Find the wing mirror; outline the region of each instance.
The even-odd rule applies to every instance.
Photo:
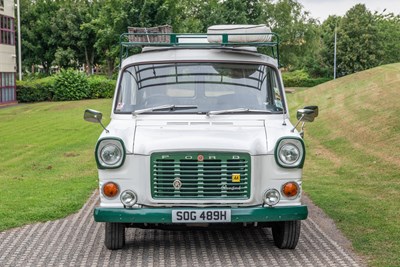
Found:
[[[94,110],[90,109],[86,109],[84,113],[84,120],[88,121],[89,122],[96,123],[100,123],[100,124],[107,133],[109,132],[102,123],[101,121],[103,116],[101,112]]]
[[[86,109],[84,113],[84,120],[88,121],[89,122],[97,123],[101,122],[102,118],[102,113],[98,111],[90,109]]]
[[[305,122],[313,122],[314,120],[318,115],[319,111],[318,106],[307,106],[302,109],[299,109],[297,112],[297,117],[298,121],[294,127],[291,131],[291,132],[295,132],[294,131],[299,124],[301,121],[302,123],[300,134],[303,139],[304,135],[304,128]]]
[[[297,112],[297,118],[299,121],[306,122],[313,122],[314,120],[318,115],[318,106],[307,106],[303,108],[305,109],[299,109]]]
[[[306,109],[313,110],[315,114],[315,117],[319,117],[318,116],[319,109],[318,106],[307,106],[303,108]]]

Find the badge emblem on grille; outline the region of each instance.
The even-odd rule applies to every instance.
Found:
[[[241,190],[241,186],[228,186],[227,183],[222,183],[221,190],[226,191],[239,191]]]
[[[204,156],[202,155],[198,155],[197,160],[201,162],[204,161]]]
[[[176,177],[174,180],[173,185],[174,189],[179,190],[182,186],[182,182],[181,182],[179,177]]]

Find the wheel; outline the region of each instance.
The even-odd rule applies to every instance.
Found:
[[[274,242],[277,247],[281,249],[294,249],[297,245],[299,239],[301,226],[301,222],[299,221],[284,221],[282,222],[276,222],[272,227],[272,231]]]
[[[121,249],[125,244],[125,225],[121,223],[105,223],[105,245],[108,249],[112,250]]]

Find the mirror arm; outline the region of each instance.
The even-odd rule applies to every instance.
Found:
[[[298,121],[291,131],[293,133],[296,128],[302,120],[304,118],[305,114],[303,114]],[[304,127],[304,123],[303,121],[303,125]]]
[[[100,119],[98,117],[97,119],[97,115],[96,118],[97,120],[106,132],[107,133],[109,133],[109,130],[107,129],[106,128],[102,123]]]
[[[304,131],[305,123],[306,122],[303,122],[301,128],[302,133]]]
[[[304,139],[304,130],[305,122],[302,123],[302,124],[300,133],[299,133],[302,139]]]

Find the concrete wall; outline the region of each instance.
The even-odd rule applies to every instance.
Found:
[[[1,45],[0,43],[0,72],[16,72],[16,50],[15,46],[7,45]]]
[[[10,45],[0,44],[0,72],[15,72],[16,70],[16,48],[14,45]],[[4,7],[0,9],[0,15],[6,16],[14,18],[15,16],[15,9],[14,0],[4,0]]]
[[[14,7],[15,9],[14,1],[12,0],[4,0],[4,6],[3,11],[1,7],[0,10],[0,14],[11,17],[15,17]]]
[[[7,86],[3,86],[5,85],[4,80],[0,86],[0,105],[7,105],[12,104],[16,102],[15,93],[15,81],[14,77],[16,70],[16,49],[15,45],[0,44],[0,74],[2,78],[7,77],[7,79],[10,79]],[[14,0],[4,0],[4,6],[0,8],[0,15],[8,17],[15,18],[15,9]],[[14,22],[14,29],[15,27],[15,20]]]

